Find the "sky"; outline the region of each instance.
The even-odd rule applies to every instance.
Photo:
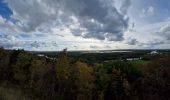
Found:
[[[69,50],[104,50],[127,49],[170,49],[170,0],[0,0],[0,47],[3,47],[7,49],[22,49],[34,51],[57,51],[66,48]]]

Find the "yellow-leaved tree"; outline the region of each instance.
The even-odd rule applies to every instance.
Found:
[[[92,91],[94,87],[94,79],[93,74],[92,76],[93,71],[92,67],[90,67],[85,63],[83,63],[79,61],[78,61],[74,64],[73,69],[75,70],[74,72],[76,73],[75,78],[75,82],[77,89],[77,100],[91,100],[92,98]]]
[[[58,58],[55,69],[56,69],[56,75],[58,86],[58,97],[59,99],[63,99],[65,92],[67,91],[66,86],[68,80],[69,74],[69,63],[67,55],[67,49],[64,49],[63,51],[59,53]]]

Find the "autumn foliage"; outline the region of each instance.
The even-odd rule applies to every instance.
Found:
[[[41,57],[37,57],[37,56],[25,51],[21,50],[7,51],[0,47],[0,82],[6,82],[18,87],[33,100],[94,100],[170,100],[170,57],[166,56],[160,57],[155,59],[147,64],[136,66],[127,61],[121,60],[117,60],[111,61],[104,63],[100,63],[90,64],[77,60],[72,60],[67,57],[67,51],[63,50],[58,56],[57,60],[54,62],[50,62],[45,58]]]

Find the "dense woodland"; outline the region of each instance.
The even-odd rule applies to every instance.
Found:
[[[157,56],[151,59],[148,63],[136,64],[126,60],[118,59],[110,60],[104,63],[100,63],[93,61],[93,63],[89,63],[84,60],[76,58],[75,59],[67,57],[67,52],[68,51],[64,50],[57,55],[57,61],[51,61],[43,57],[39,57],[29,52],[22,50],[18,50],[8,51],[0,47],[0,100],[170,100],[170,56],[167,55]]]

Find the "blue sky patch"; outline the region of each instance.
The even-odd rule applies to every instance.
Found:
[[[11,10],[8,6],[4,1],[5,0],[0,0],[0,15],[4,18],[8,20],[9,20],[11,15],[13,14]]]

